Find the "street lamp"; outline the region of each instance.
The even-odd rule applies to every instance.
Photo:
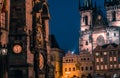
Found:
[[[7,78],[7,47],[3,46],[3,48],[1,44],[0,48],[0,52],[1,60],[1,65],[2,71],[1,69],[2,74],[1,72],[2,78]]]

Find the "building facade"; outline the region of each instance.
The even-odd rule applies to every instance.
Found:
[[[81,52],[78,58],[79,67],[80,71],[80,78],[90,78],[93,77],[94,73],[94,65],[93,67],[94,63],[93,64],[94,60],[93,55],[88,52]],[[89,76],[90,76],[91,77],[89,77]]]
[[[2,74],[4,73],[6,77],[5,78],[40,78],[38,77],[44,78],[48,78],[48,68],[49,70],[48,64],[49,54],[50,50],[49,43],[49,20],[50,16],[48,8],[48,5],[46,0],[22,0],[18,1],[14,0],[0,0],[4,2],[0,2],[0,48],[7,48],[7,59],[3,60],[5,61],[1,60],[1,59],[5,59],[4,58],[0,56],[0,59],[2,65],[0,65],[5,67],[0,67],[1,68],[2,68],[6,67],[7,68],[7,72],[5,69],[2,69]],[[3,65],[4,63],[2,62],[6,61],[5,65]],[[4,78],[3,75],[1,78]],[[1,69],[0,70],[1,72]]]
[[[50,35],[50,53],[51,65],[53,66],[54,72],[51,73],[54,74],[54,78],[62,78],[62,66],[63,68],[62,63],[62,58],[64,55],[64,54],[63,50],[60,49],[54,35]]]
[[[93,55],[88,52],[81,52],[80,55],[72,54],[72,52],[68,51],[67,55],[66,53],[65,56],[63,58],[63,77],[61,78],[89,78],[93,77],[94,69],[93,64],[94,58],[93,60]]]
[[[82,5],[79,7],[80,11],[81,18],[80,22],[81,26],[80,24],[81,31],[80,33],[81,35],[79,39],[79,47],[80,51],[84,51],[92,53],[93,49],[98,45],[102,45],[106,44],[113,43],[119,44],[120,42],[120,30],[118,29],[120,29],[119,25],[120,27],[119,20],[119,1],[113,0],[112,1],[110,0],[107,1],[105,0],[105,4],[104,2],[106,9],[106,13],[101,10],[101,8],[98,8],[95,3],[93,7],[92,0],[84,0]]]
[[[120,51],[119,53],[120,49],[120,45],[114,44],[107,44],[102,46],[98,46],[94,49],[93,53],[94,51],[94,60],[95,58],[94,64],[95,68],[94,66],[95,70],[95,73],[94,73],[96,77],[100,77],[111,78],[119,78],[120,76]]]
[[[9,24],[9,11],[8,7],[9,9],[9,5],[8,1],[2,0],[0,2],[0,78],[7,78],[7,69],[6,65],[7,61],[6,60],[7,54],[7,50],[6,47],[7,49],[8,38]]]
[[[74,54],[73,55],[70,51],[66,54],[65,55],[63,58],[63,68],[62,69],[63,73],[63,77],[61,78],[70,78],[75,77],[79,78],[80,73],[79,69],[80,68],[76,66],[78,62],[78,55]]]

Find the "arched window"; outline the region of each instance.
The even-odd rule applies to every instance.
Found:
[[[88,16],[85,16],[85,25],[88,25]]]
[[[114,10],[112,13],[112,21],[116,21],[116,12]]]
[[[88,45],[88,41],[86,41],[86,45]]]
[[[84,16],[83,19],[84,24],[85,22],[85,25],[88,25],[88,16]]]

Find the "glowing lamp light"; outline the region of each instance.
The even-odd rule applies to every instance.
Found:
[[[74,54],[74,51],[72,51],[72,54]]]

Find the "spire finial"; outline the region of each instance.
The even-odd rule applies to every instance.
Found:
[[[79,12],[81,9],[81,7],[80,0],[79,1],[79,6],[78,4],[79,8]]]
[[[96,4],[96,0],[95,2],[94,6],[95,4],[94,8],[97,8]]]
[[[105,0],[104,1],[104,5],[106,5],[107,1]]]

